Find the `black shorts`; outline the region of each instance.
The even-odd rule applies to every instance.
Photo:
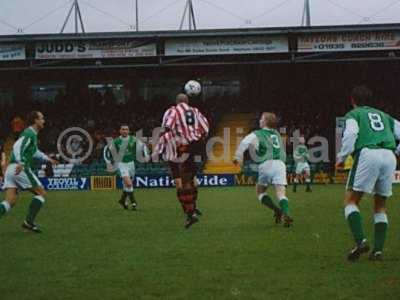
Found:
[[[178,148],[178,158],[182,157],[183,155],[188,154],[188,159],[182,162],[169,162],[169,165],[172,178],[175,179],[180,178],[185,181],[192,180],[196,176],[198,169],[199,162],[203,162],[204,142],[198,141],[199,142],[194,142],[188,145],[180,146]]]

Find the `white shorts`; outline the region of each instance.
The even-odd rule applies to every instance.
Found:
[[[125,162],[122,162],[118,163],[118,170],[120,174],[121,177],[129,177],[133,178],[135,175],[135,166],[134,162],[124,163]]]
[[[304,173],[309,173],[310,171],[310,167],[308,163],[309,162],[299,162],[296,164],[296,168],[295,173],[298,175],[300,175]]]
[[[30,168],[25,168],[16,176],[15,172],[17,164],[11,163],[7,168],[5,173],[4,180],[4,184],[3,189],[12,188],[24,189],[22,190],[38,187],[38,186],[43,187],[43,186],[38,178],[32,171]]]
[[[392,186],[394,175],[396,168],[396,158],[393,151],[385,149],[373,149],[363,148],[361,152],[354,157],[354,163],[349,175],[346,188],[349,190],[358,191],[372,194],[376,194],[384,197],[388,197],[392,195]]]
[[[258,176],[258,184],[263,186],[274,185],[287,185],[286,166],[284,162],[280,160],[268,160],[258,166],[259,175]]]

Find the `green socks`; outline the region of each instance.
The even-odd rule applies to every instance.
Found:
[[[349,225],[350,229],[357,244],[361,243],[365,238],[364,232],[363,232],[361,215],[357,206],[353,204],[348,204],[345,208],[345,215]],[[375,229],[374,246],[374,251],[378,252],[382,252],[384,246],[388,224],[388,221],[386,213],[376,213],[374,216]]]
[[[131,203],[136,203],[136,200],[134,196],[134,192],[132,191],[133,192],[128,192],[128,196]]]
[[[128,195],[126,191],[123,191],[120,198],[119,202],[124,202],[126,198]]]
[[[282,211],[284,215],[289,215],[289,202],[287,198],[283,198],[279,200],[279,204]]]
[[[34,196],[29,207],[29,211],[27,217],[26,216],[26,221],[32,224],[33,224],[36,217],[38,213],[42,207],[45,201],[45,199],[41,196]]]
[[[0,218],[4,216],[9,210],[10,212],[11,207],[9,203],[6,201],[4,201],[0,203]]]
[[[297,180],[297,176],[293,181],[293,192],[296,192],[297,190],[297,186],[299,183],[298,178]]]
[[[365,238],[364,232],[363,232],[361,215],[357,206],[353,204],[348,204],[345,208],[345,216],[348,222],[351,231],[353,235],[354,239],[357,244],[360,244]]]
[[[273,201],[272,198],[267,195],[267,194],[264,193],[259,195],[259,201],[264,205],[275,211],[279,209]]]
[[[311,180],[312,179],[308,178],[305,180],[306,184],[306,191],[311,191]]]
[[[131,203],[135,203],[135,200],[133,187],[124,187],[124,191],[125,197],[128,197]]]
[[[386,236],[386,233],[388,225],[388,221],[386,213],[376,213],[374,216],[375,229],[374,250],[374,251],[381,252],[383,251],[384,244]]]

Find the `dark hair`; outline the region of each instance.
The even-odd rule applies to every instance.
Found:
[[[120,126],[120,128],[124,127],[128,127],[129,129],[129,127],[128,123],[121,123]]]
[[[352,91],[351,94],[351,96],[355,103],[356,104],[359,106],[366,105],[372,105],[373,103],[373,94],[371,90],[365,86],[355,86]]]
[[[41,112],[37,111],[32,111],[28,113],[26,120],[28,124],[28,125],[32,125],[35,124],[35,120],[39,118],[39,113]]]

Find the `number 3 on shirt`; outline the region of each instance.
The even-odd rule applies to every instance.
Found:
[[[279,148],[281,147],[279,139],[277,135],[272,135],[270,136],[272,141],[272,146],[277,149],[281,149]]]
[[[195,121],[195,119],[194,114],[192,110],[189,110],[185,112],[185,117],[187,125],[194,125]]]
[[[383,123],[380,115],[375,113],[368,113],[368,117],[370,121],[370,125],[373,130],[376,131],[383,131],[385,128],[384,123]]]

